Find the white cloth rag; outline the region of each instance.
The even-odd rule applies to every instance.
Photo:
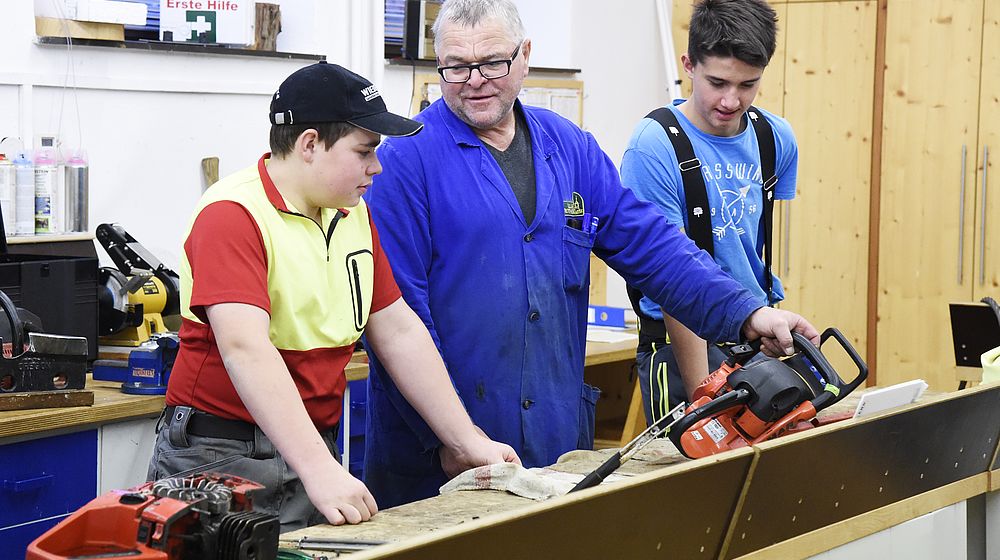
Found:
[[[558,479],[552,476],[544,476],[543,473],[561,474],[544,469],[527,469],[515,463],[498,463],[470,469],[458,475],[440,488],[440,494],[461,490],[480,490],[489,489],[505,491],[524,497],[540,501],[566,493],[574,486],[575,482]]]

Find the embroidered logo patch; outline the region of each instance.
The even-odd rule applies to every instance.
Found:
[[[565,216],[583,216],[585,212],[585,205],[582,196],[576,192],[572,192],[572,199],[567,201],[563,201]]]

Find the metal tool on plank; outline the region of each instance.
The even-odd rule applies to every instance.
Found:
[[[306,536],[294,541],[294,545],[301,549],[315,550],[327,552],[343,553],[358,552],[376,546],[389,543],[387,541],[346,539],[342,539],[323,537],[310,537]]]
[[[572,492],[596,486],[649,443],[664,433],[668,433],[671,427],[682,418],[681,412],[685,406],[684,402],[675,407],[616,452],[612,456],[575,486],[568,492]]]

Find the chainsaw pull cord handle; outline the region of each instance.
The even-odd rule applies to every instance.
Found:
[[[11,345],[12,357],[16,357],[24,352],[23,325],[15,305],[6,293],[0,290],[0,305],[7,316],[11,331]]]
[[[846,384],[819,349],[803,336],[794,332],[792,334],[794,345],[805,354],[826,381],[834,390],[826,390],[811,401],[817,412],[834,404],[858,387],[868,376],[868,367],[846,337],[836,328],[830,327],[823,332],[820,339],[820,347],[831,337],[837,340],[858,368],[859,373],[850,383]]]

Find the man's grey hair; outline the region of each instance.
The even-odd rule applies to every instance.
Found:
[[[515,43],[519,44],[525,39],[525,31],[516,6],[509,0],[446,0],[443,4],[432,28],[436,52],[440,45],[439,33],[445,22],[453,22],[465,27],[473,27],[485,22],[494,20],[499,22],[507,28],[508,35]]]

